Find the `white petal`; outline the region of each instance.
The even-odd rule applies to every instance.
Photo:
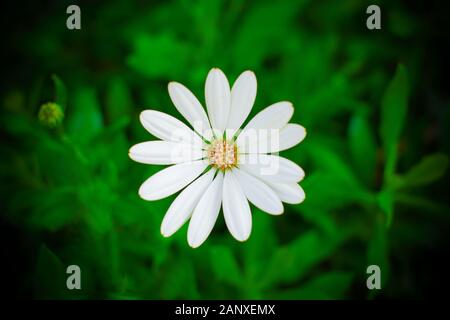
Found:
[[[255,74],[251,71],[244,71],[238,78],[233,85],[231,92],[231,101],[230,112],[228,120],[227,129],[227,135],[230,139],[238,129],[239,129],[246,119],[252,108],[256,97],[257,87],[257,83]]]
[[[172,116],[162,112],[154,110],[146,110],[140,113],[140,119],[142,124],[146,130],[161,140],[177,142],[186,142],[197,145],[203,145],[203,142],[199,136],[186,125],[184,123]]]
[[[283,213],[283,205],[280,199],[274,191],[266,184],[260,180],[242,170],[236,168],[231,172],[235,175],[245,194],[245,195],[250,202],[261,210],[274,215],[278,215]]]
[[[138,162],[148,164],[173,164],[198,160],[205,156],[205,151],[190,144],[186,143],[181,143],[166,141],[149,141],[147,142],[139,143],[130,148],[129,153],[130,158]]]
[[[289,123],[280,132],[280,142],[279,149],[271,150],[268,152],[277,152],[281,151],[286,150],[300,143],[305,138],[306,134],[306,129],[302,126],[297,124],[293,124]]]
[[[300,125],[290,123],[281,129],[247,129],[240,134],[236,143],[241,153],[272,153],[282,151],[290,148],[301,142],[306,137],[306,129]]]
[[[195,208],[190,221],[188,231],[188,242],[191,247],[195,248],[201,245],[206,240],[213,228],[219,214],[222,200],[223,178],[223,173],[219,172],[216,177],[206,190]]]
[[[208,74],[205,86],[205,96],[208,113],[212,128],[220,131],[221,133],[225,129],[228,119],[230,107],[231,96],[229,83],[224,73],[219,68],[213,68]]]
[[[252,219],[249,204],[240,185],[231,171],[226,171],[225,174],[223,190],[223,209],[225,221],[228,229],[234,238],[240,241],[244,241],[247,240],[250,234],[252,226]]]
[[[202,135],[206,140],[211,140],[212,134],[210,124],[206,113],[201,104],[192,92],[183,85],[179,83],[175,82],[170,82],[168,86],[169,94],[173,103],[177,109],[186,119],[196,131]]]
[[[254,154],[250,155],[241,155],[239,159],[239,168],[265,181],[274,182],[300,182],[304,177],[304,172],[302,168],[292,161],[283,157],[274,155],[258,154]]]
[[[139,195],[146,200],[159,200],[175,193],[182,189],[199,176],[205,169],[209,165],[204,161],[199,159],[198,161],[178,164],[168,167],[158,172],[146,180],[141,186],[139,190]]]
[[[250,121],[245,127],[247,129],[251,128],[256,129],[280,129],[284,127],[292,117],[294,110],[292,103],[285,101],[272,104],[261,111],[256,115]]]
[[[298,204],[304,201],[305,197],[305,194],[303,189],[296,183],[269,183],[269,186],[273,188],[273,189],[277,194],[283,202],[291,204]]]
[[[215,170],[213,168],[193,182],[181,192],[171,204],[162,222],[161,229],[162,236],[169,237],[174,233],[188,220],[191,215],[193,210],[206,189],[211,183],[213,179]]]

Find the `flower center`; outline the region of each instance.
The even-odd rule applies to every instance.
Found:
[[[237,159],[238,155],[237,148],[236,144],[232,141],[223,140],[219,139],[215,139],[211,144],[207,151],[207,155],[210,165],[220,170],[224,171],[232,168],[237,165]]]

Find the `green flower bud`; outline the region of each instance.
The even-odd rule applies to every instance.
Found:
[[[49,127],[50,128],[54,128],[60,125],[62,122],[64,118],[64,113],[61,107],[57,104],[53,102],[49,102],[44,104],[40,107],[40,109],[38,114],[38,118],[41,123],[45,126]]]

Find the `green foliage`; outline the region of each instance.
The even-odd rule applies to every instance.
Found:
[[[80,142],[87,143],[97,135],[100,133],[103,127],[103,117],[96,95],[95,90],[90,88],[80,87],[73,95],[73,108],[71,108],[71,113],[67,125],[68,134],[75,140]]]
[[[42,245],[39,250],[36,266],[34,289],[36,296],[42,299],[56,299],[65,297],[67,295],[66,284],[65,267],[59,258],[50,250],[44,245]]]
[[[67,90],[65,85],[63,82],[57,75],[53,74],[51,77],[53,81],[55,89],[55,96],[54,101],[59,105],[65,110],[65,109],[67,105]]]
[[[380,134],[385,154],[385,166],[384,177],[386,181],[393,175],[398,157],[398,144],[406,118],[408,102],[407,103],[408,93],[408,83],[405,66],[399,65],[393,78],[387,88],[382,101],[380,127]]]
[[[105,112],[108,118],[111,123],[122,123],[128,120],[130,114],[133,106],[132,97],[126,82],[120,77],[116,77],[111,79],[108,85],[106,96],[106,110]],[[123,128],[118,127],[118,130],[122,130]]]
[[[368,116],[364,114],[358,113],[352,116],[350,120],[348,133],[349,139],[349,145],[353,163],[357,172],[360,176],[365,185],[372,186],[374,183],[374,176],[376,168],[377,152],[376,140],[373,134],[373,130],[370,125]]]
[[[274,293],[273,297],[277,299],[285,299],[289,300],[300,299],[308,299],[306,300],[315,299],[321,300],[344,299],[346,294],[346,293],[350,286],[353,278],[351,273],[339,271],[332,271],[318,276],[302,284],[301,288],[289,289]]]
[[[414,166],[406,173],[402,176],[398,177],[397,180],[398,187],[417,187],[427,185],[436,181],[440,179],[445,173],[447,169],[449,160],[447,155],[441,154],[433,154],[423,158],[419,163]]]
[[[228,247],[222,246],[215,246],[211,248],[210,259],[212,266],[213,273],[214,273],[218,280],[222,281],[225,283],[239,287],[242,281],[242,274],[238,265],[235,257],[232,251]]]
[[[184,43],[177,40],[177,38],[169,34],[162,34],[154,36],[143,34],[134,37],[133,53],[127,60],[128,64],[137,71],[151,78],[165,78],[170,79],[178,77],[185,66],[190,64],[189,60],[192,49]],[[170,56],[170,59],[166,58]]]
[[[312,268],[320,262],[328,257],[341,242],[341,239],[328,239],[314,231],[310,231],[303,234],[293,241],[286,245],[280,247],[275,250],[273,257],[269,260],[265,276],[261,279],[260,286],[264,288],[270,287],[279,283],[291,283],[305,275]]]
[[[382,271],[381,283],[381,287],[384,288],[389,278],[390,274],[389,251],[388,236],[387,234],[388,230],[385,224],[382,219],[378,216],[373,227],[370,238],[367,248],[367,266],[374,265],[379,266]],[[373,292],[372,295],[377,294],[377,292]]]
[[[82,30],[67,32],[58,7],[50,7],[43,16],[36,11],[36,29],[18,30],[4,48],[13,47],[29,62],[12,70],[6,67],[5,74],[16,75],[1,91],[0,130],[2,138],[0,164],[0,219],[31,237],[4,243],[20,249],[22,244],[39,250],[25,253],[33,258],[23,275],[32,280],[21,289],[37,298],[162,299],[281,299],[342,299],[422,295],[415,282],[423,270],[402,273],[402,261],[412,270],[415,256],[410,252],[425,241],[421,235],[450,223],[444,183],[448,165],[448,102],[439,123],[422,114],[440,107],[422,97],[436,91],[421,80],[425,73],[414,31],[420,28],[420,18],[403,13],[401,3],[384,1],[383,9],[400,18],[378,33],[366,31],[363,20],[365,3],[326,1],[186,1],[182,0],[146,2],[126,0],[89,3],[83,7]],[[193,250],[186,243],[187,225],[168,239],[160,234],[160,223],[174,197],[148,203],[138,197],[138,188],[146,178],[163,168],[135,163],[128,158],[128,148],[151,137],[138,121],[142,109],[157,109],[182,119],[168,97],[167,82],[176,80],[188,86],[204,104],[204,81],[209,68],[222,67],[232,83],[242,70],[254,70],[258,80],[258,95],[250,117],[276,101],[291,100],[295,109],[292,121],[304,125],[309,133],[303,144],[282,153],[303,167],[307,175],[301,183],[307,197],[303,204],[286,206],[282,216],[271,216],[252,207],[253,234],[245,244],[232,240],[221,216],[204,246]],[[59,104],[65,117],[53,130],[39,124],[39,106],[49,101]],[[382,271],[382,291],[370,294],[365,286],[367,265],[378,264]],[[82,270],[82,292],[69,292],[65,287],[67,265],[78,264]],[[430,247],[439,246],[430,240]]]

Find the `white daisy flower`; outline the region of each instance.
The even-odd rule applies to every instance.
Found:
[[[288,123],[293,114],[293,105],[288,102],[279,102],[269,106],[257,114],[243,129],[239,130],[248,116],[255,101],[257,86],[256,78],[253,72],[245,71],[238,78],[231,89],[224,73],[220,69],[214,68],[208,74],[205,86],[206,112],[194,94],[180,83],[172,82],[168,85],[169,94],[176,108],[185,118],[192,128],[170,115],[154,110],[146,110],[141,113],[140,118],[142,125],[153,135],[161,140],[144,142],[134,145],[129,152],[130,158],[141,163],[150,164],[171,165],[148,178],[140,187],[139,194],[144,200],[159,200],[181,191],[170,206],[162,222],[161,231],[163,236],[168,237],[175,233],[189,218],[188,242],[191,247],[198,247],[205,241],[211,232],[222,207],[226,225],[233,237],[240,241],[248,240],[252,227],[252,218],[249,202],[261,210],[273,215],[281,215],[284,210],[282,202],[293,204],[298,204],[306,198],[304,192],[298,184],[304,177],[304,171],[295,163],[274,153],[291,148],[301,142],[306,134],[305,128],[297,124]]]

